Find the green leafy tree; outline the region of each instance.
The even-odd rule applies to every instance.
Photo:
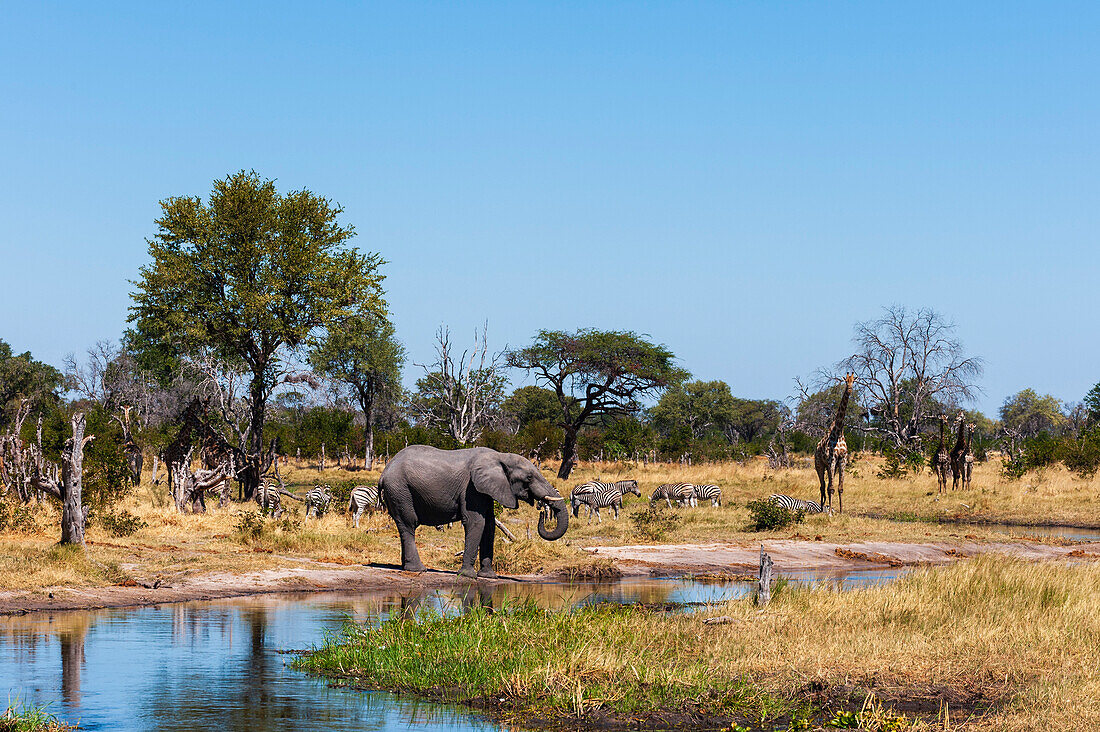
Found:
[[[1062,403],[1052,395],[1041,395],[1029,388],[1021,391],[1005,400],[1000,410],[1001,423],[1004,427],[1015,432],[1024,439],[1043,433],[1054,433],[1065,423],[1066,418],[1062,410]]]
[[[1083,403],[1086,412],[1086,418],[1089,426],[1094,426],[1100,423],[1100,383],[1096,383],[1084,398]]]
[[[374,428],[377,411],[385,401],[396,402],[401,394],[401,372],[406,356],[405,348],[396,338],[393,324],[386,318],[356,316],[348,319],[337,328],[330,329],[327,336],[310,354],[310,363],[314,369],[346,385],[362,411],[365,421],[364,454],[367,470],[372,468],[374,456]]]
[[[538,383],[553,391],[559,403],[559,423],[563,430],[562,461],[558,476],[567,480],[577,460],[577,436],[583,426],[595,424],[605,417],[636,415],[643,407],[642,400],[658,396],[666,389],[682,382],[688,373],[675,365],[673,353],[662,345],[655,344],[632,332],[581,329],[573,333],[541,330],[529,347],[510,351],[505,355],[508,366],[534,373]]]
[[[275,389],[293,376],[290,361],[309,345],[311,337],[356,315],[383,315],[378,268],[383,262],[378,254],[362,254],[347,245],[355,230],[337,222],[343,208],[305,189],[281,195],[272,180],[264,180],[254,172],[241,171],[215,182],[207,203],[197,196],[172,197],[162,201],[155,235],[148,241],[152,262],[142,267],[135,287],[130,317],[135,333],[127,343],[159,352],[153,363],[165,363],[164,352],[185,358],[206,357],[247,380],[247,417],[238,437],[245,467],[239,475],[248,498],[259,481],[267,401]]]
[[[14,427],[20,417],[24,418],[34,411],[40,412],[59,403],[58,393],[64,381],[62,374],[54,367],[33,359],[30,353],[14,354],[10,345],[0,338],[0,431]]]
[[[654,424],[662,433],[667,434],[679,427],[685,427],[695,439],[702,438],[713,430],[723,431],[732,423],[735,410],[735,401],[728,385],[722,381],[692,381],[668,389],[651,411]]]
[[[560,416],[561,408],[553,391],[536,386],[528,385],[515,390],[502,404],[502,411],[510,418],[515,420],[519,431],[521,431],[532,422],[539,421],[555,422]]]

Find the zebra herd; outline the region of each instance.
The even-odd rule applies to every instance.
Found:
[[[280,484],[266,478],[260,482],[254,495],[254,499],[262,512],[278,519],[284,510],[282,498],[287,497],[305,504],[305,516],[308,520],[311,516],[319,518],[329,511],[333,497],[331,485],[315,485],[302,498],[287,490]],[[358,528],[361,515],[367,510],[377,510],[381,508],[378,486],[359,485],[351,490],[348,512],[352,514],[355,527]]]
[[[612,508],[614,518],[618,519],[625,494],[642,497],[637,480],[629,479],[613,482],[589,481],[574,487],[570,499],[573,516],[578,517],[581,506],[588,508],[588,521],[594,516],[602,524],[600,509]],[[305,503],[307,519],[312,515],[318,518],[328,512],[333,498],[330,485],[318,485],[309,490],[304,497],[297,496],[271,480],[263,479],[254,495],[261,511],[277,519],[284,511],[282,496]],[[650,495],[650,505],[663,500],[670,509],[674,500],[681,507],[697,507],[700,501],[710,501],[712,507],[720,507],[722,491],[717,485],[684,483],[663,483]],[[347,509],[358,529],[363,513],[383,510],[383,501],[378,485],[359,485],[352,488]],[[833,512],[827,505],[774,493],[768,500],[790,511],[812,514]]]
[[[577,518],[581,506],[587,507],[589,521],[595,516],[598,523],[603,521],[599,512],[600,508],[611,508],[616,520],[623,505],[623,497],[629,492],[641,498],[641,494],[636,480],[629,479],[612,483],[597,481],[590,481],[577,486],[572,491],[570,501],[573,515]],[[721,489],[714,484],[696,485],[687,483],[661,484],[650,497],[651,504],[663,499],[670,508],[674,499],[681,506],[697,507],[699,500],[710,500],[713,507],[721,506]]]

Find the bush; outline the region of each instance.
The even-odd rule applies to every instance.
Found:
[[[107,512],[98,517],[98,523],[111,535],[117,537],[129,536],[149,524],[128,511],[123,509],[116,513]]]
[[[630,519],[634,525],[636,532],[646,540],[655,542],[663,539],[680,525],[682,518],[675,512],[659,504],[651,504],[647,508],[635,511],[630,514]]]
[[[0,501],[0,530],[10,531],[27,534],[35,534],[40,533],[42,529],[39,524],[34,505],[15,502],[9,503]]]
[[[238,512],[238,520],[236,526],[237,533],[247,540],[259,540],[264,534],[266,530],[265,515],[259,511]]]
[[[1100,467],[1100,432],[1094,431],[1079,442],[1069,440],[1062,452],[1062,460],[1065,466],[1080,477],[1088,479],[1094,476]]]
[[[754,531],[766,531],[783,529],[793,524],[800,523],[804,520],[805,515],[803,511],[793,512],[769,500],[757,500],[749,503],[748,508],[750,515],[750,523],[747,530]]]

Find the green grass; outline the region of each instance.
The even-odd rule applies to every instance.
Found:
[[[619,720],[643,719],[658,712],[759,721],[790,717],[798,706],[766,693],[742,679],[722,679],[694,659],[684,659],[676,644],[661,643],[659,637],[638,647],[634,640],[620,644],[614,642],[628,625],[649,613],[629,607],[609,605],[583,607],[573,612],[549,612],[530,602],[513,604],[495,612],[479,609],[455,618],[425,612],[414,618],[393,617],[374,629],[350,624],[319,649],[301,656],[294,663],[300,668],[319,675],[352,679],[365,687],[418,694],[486,708],[509,718],[566,719],[598,712]],[[593,649],[592,638],[606,638],[614,648]]]
[[[10,704],[0,717],[0,732],[61,732],[77,729],[75,727],[62,723],[43,706],[26,706],[17,702]]]

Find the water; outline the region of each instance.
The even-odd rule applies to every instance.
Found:
[[[1003,533],[1013,537],[1055,537],[1077,542],[1100,542],[1100,530],[1093,528],[1079,528],[1060,526],[1021,526],[1005,524],[987,524],[983,526],[999,533]]]
[[[8,699],[48,705],[51,713],[86,730],[395,730],[499,730],[503,728],[469,710],[380,693],[337,688],[288,667],[292,657],[278,651],[308,648],[323,641],[325,634],[339,629],[346,619],[371,624],[390,614],[434,608],[445,613],[459,613],[477,604],[499,607],[504,603],[527,598],[549,608],[572,608],[596,602],[638,603],[680,611],[745,595],[753,590],[753,582],[639,578],[607,583],[515,583],[404,594],[391,593],[268,595],[237,599],[180,603],[146,608],[59,612],[0,617],[0,690]],[[847,588],[891,581],[899,570],[868,570],[841,574],[797,573],[787,577],[801,584],[834,583]]]

